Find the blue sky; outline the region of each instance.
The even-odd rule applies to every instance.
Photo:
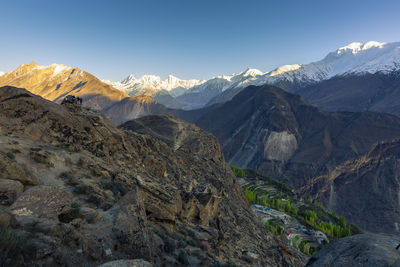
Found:
[[[89,1],[80,1],[2,0],[0,4],[0,71],[9,71],[26,62],[35,61],[40,64],[60,63],[81,68],[103,79],[120,80],[131,73],[138,77],[144,74],[155,74],[165,78],[169,73],[184,79],[194,78],[203,79],[222,74],[237,73],[249,67],[267,71],[284,64],[306,63],[321,59],[329,52],[354,41],[365,42],[371,40],[388,42],[400,41],[400,1],[368,1],[280,0],[272,1],[268,0],[252,1],[196,0]]]

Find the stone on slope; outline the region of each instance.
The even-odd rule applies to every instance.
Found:
[[[66,213],[70,210],[72,201],[72,195],[68,192],[61,188],[54,186],[40,185],[31,188],[24,192],[14,203],[10,208],[13,214],[21,216],[32,216],[42,218],[46,218],[56,220],[58,220],[58,216],[61,214]]]
[[[4,154],[0,153],[0,179],[6,179],[15,180],[20,182],[25,185],[36,185],[40,184],[40,181],[35,177],[25,172],[25,170],[19,165],[15,162],[11,160],[6,156]],[[0,131],[1,133],[1,128]]]
[[[16,199],[23,191],[23,184],[18,181],[11,180],[7,179],[0,179],[0,205],[9,205],[13,203]]]
[[[140,259],[137,259],[133,260],[118,260],[105,263],[97,267],[152,267],[154,266],[150,263],[144,260]]]
[[[118,203],[114,208],[116,210],[116,214],[113,227],[113,231],[116,237],[116,239],[121,240],[120,250],[124,251],[130,255],[135,257],[142,257],[150,259],[154,256],[152,235],[149,228],[144,207],[138,196],[137,191],[134,190],[127,193]]]

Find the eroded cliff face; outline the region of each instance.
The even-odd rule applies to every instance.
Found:
[[[268,136],[264,142],[264,157],[271,160],[276,160],[285,162],[290,159],[298,147],[297,142],[295,135],[290,133],[286,131],[278,132],[272,131]]]
[[[303,187],[299,191],[300,194],[308,194],[324,204],[327,208],[336,212],[336,214],[344,216],[351,222],[355,223],[363,229],[373,232],[400,233],[400,216],[398,212],[400,200],[400,180],[399,176],[400,170],[400,141],[396,139],[391,141],[382,142],[373,147],[369,152],[356,159],[348,161],[340,165],[328,173],[315,178],[311,180]]]
[[[12,87],[2,87],[0,91],[0,169],[4,171],[0,178],[14,186],[6,186],[7,211],[2,211],[0,223],[12,231],[28,237],[29,249],[21,252],[22,257],[13,258],[13,262],[29,265],[36,264],[42,265],[93,266],[110,260],[143,258],[157,266],[205,266],[215,263],[231,262],[241,266],[303,266],[306,259],[267,233],[251,211],[229,167],[225,161],[216,138],[193,125],[170,116],[152,117],[150,121],[142,120],[132,123],[141,126],[135,128],[128,125],[122,129],[118,129],[96,111],[75,105],[60,105],[47,101],[24,90]],[[167,126],[157,128],[159,124]]]

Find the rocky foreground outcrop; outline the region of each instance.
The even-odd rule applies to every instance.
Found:
[[[152,117],[148,127],[144,119],[138,122],[146,131],[131,127],[124,127],[132,130],[116,128],[98,112],[72,104],[60,105],[47,101],[24,90],[13,87],[1,87],[0,92],[0,159],[1,179],[17,181],[23,185],[23,193],[19,184],[14,186],[0,215],[0,223],[11,237],[10,250],[1,250],[0,260],[7,264],[17,264],[33,266],[92,266],[123,259],[143,259],[156,266],[205,266],[231,264],[242,266],[301,266],[305,264],[305,257],[267,233],[251,211],[229,167],[226,163],[215,137],[190,124],[169,116]],[[161,132],[154,127],[158,123],[164,124],[167,132]]]
[[[325,246],[314,256],[308,262],[307,266],[312,267],[320,267],[324,266],[335,267],[342,267],[365,266],[382,267],[391,266],[396,267],[400,266],[400,250],[395,250],[400,240],[397,236],[374,234],[362,234],[339,239]]]

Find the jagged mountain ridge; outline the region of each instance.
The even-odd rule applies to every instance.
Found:
[[[4,86],[8,85],[18,87],[26,88],[33,93],[55,102],[60,103],[66,95],[71,94],[83,97],[85,105],[99,110],[123,99],[127,97],[127,95],[116,89],[102,82],[92,75],[78,68],[74,68],[59,64],[54,64],[47,66],[42,66],[34,62],[27,64],[23,64],[13,71],[7,73],[0,77],[0,86]]]
[[[383,43],[371,41],[364,44],[357,42],[352,43],[328,54],[325,58],[319,61],[307,64],[299,65],[298,64],[281,66],[275,70],[260,76],[257,80],[248,84],[256,85],[271,84],[281,88],[287,91],[303,95],[305,92],[304,87],[316,85],[317,86],[327,80],[343,76],[347,76],[362,77],[366,75],[378,73],[388,75],[400,69],[400,42],[388,43]],[[207,105],[226,102],[244,88],[238,87],[233,90],[225,91],[210,101]],[[334,90],[329,93],[334,94]]]
[[[244,198],[232,172],[225,161],[215,137],[195,126],[171,116],[155,116],[153,125],[166,124],[171,130],[160,134],[168,140],[182,141],[179,146],[151,137],[115,127],[98,112],[73,104],[58,105],[22,89],[8,86],[0,88],[0,168],[7,183],[23,185],[21,191],[7,191],[9,210],[18,223],[7,225],[10,231],[29,234],[29,251],[22,251],[18,256],[18,264],[51,266],[68,264],[96,266],[111,259],[144,258],[156,265],[179,266],[235,263],[239,266],[255,265],[266,266],[304,266],[304,257],[269,234],[257,220]]]
[[[130,97],[126,94],[101,81],[94,76],[78,68],[74,68],[58,64],[54,64],[47,66],[42,66],[34,62],[27,64],[23,64],[13,71],[0,76],[0,86],[13,86],[25,88],[35,94],[39,95],[48,100],[60,103],[66,95],[73,95],[82,97],[84,106],[99,110],[108,117],[116,124],[142,116],[164,112],[167,109],[153,100],[148,96],[140,96]]]
[[[400,69],[400,43],[396,42],[392,43],[386,43],[371,41],[365,43],[355,42],[340,48],[330,53],[323,59],[319,61],[307,64],[297,64],[281,66],[274,70],[264,73],[258,70],[249,68],[241,73],[235,74],[228,76],[224,75],[216,77],[206,81],[191,80],[185,81],[176,79],[181,83],[186,85],[182,87],[175,82],[169,82],[169,79],[162,81],[158,76],[145,76],[138,80],[131,75],[122,82],[118,83],[107,81],[124,91],[128,90],[132,94],[138,91],[142,96],[147,90],[149,95],[155,95],[163,90],[167,93],[175,88],[180,91],[177,93],[171,93],[181,104],[184,109],[197,109],[209,104],[222,103],[227,101],[244,88],[250,85],[260,85],[269,84],[277,86],[291,92],[295,92],[305,86],[323,81],[336,76],[347,75],[361,75],[382,72],[386,74]],[[152,77],[153,83],[137,82],[148,77]],[[164,88],[160,88],[159,84],[165,84]],[[132,79],[135,83],[129,83]],[[162,104],[168,105],[168,101]]]
[[[163,81],[159,76],[151,75],[145,75],[138,79],[135,78],[132,74],[120,82],[114,82],[107,80],[102,80],[105,82],[126,93],[131,96],[135,95],[144,96],[142,95],[150,96],[161,104],[171,108],[175,108],[192,109],[202,107],[207,102],[223,91],[239,86],[243,85],[250,81],[254,80],[263,73],[256,69],[251,69],[249,68],[244,71],[237,74],[218,76],[208,80],[182,80],[171,75],[168,76],[166,80]],[[169,99],[165,100],[160,97],[165,95],[169,95],[177,100],[173,102]]]
[[[124,92],[130,96],[139,95],[137,96],[149,95],[151,96],[155,94],[160,91],[167,91],[171,96],[176,97],[182,94],[190,88],[203,83],[206,81],[200,80],[182,80],[170,74],[164,81],[161,77],[154,75],[145,75],[138,79],[131,74],[126,78],[120,82],[115,82],[108,80],[103,80],[103,81]]]

